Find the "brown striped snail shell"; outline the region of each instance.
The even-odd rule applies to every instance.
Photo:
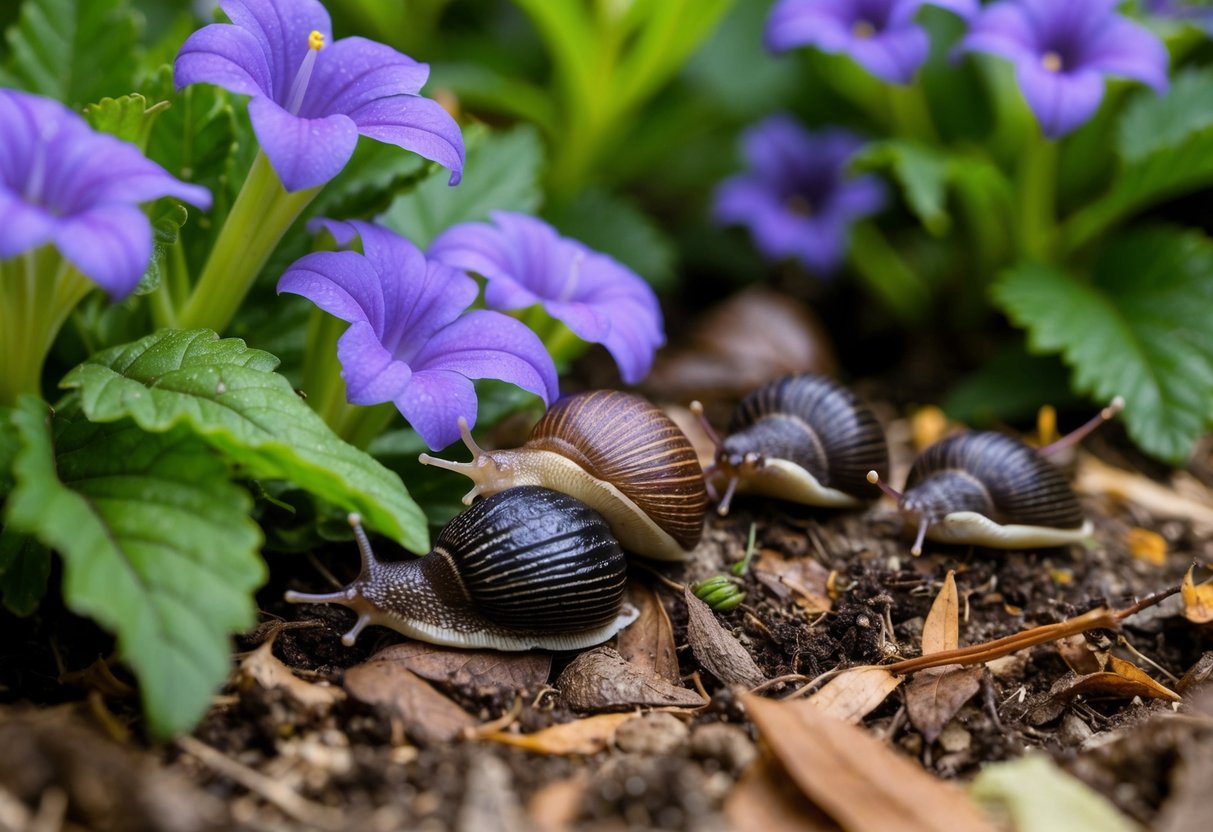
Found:
[[[726,514],[734,492],[754,493],[808,505],[837,508],[855,507],[873,499],[866,475],[869,470],[887,471],[888,449],[882,428],[869,407],[852,392],[823,376],[804,374],[783,377],[749,394],[735,407],[725,439],[719,441],[713,471],[724,478],[728,486],[717,510]]]
[[[572,495],[602,514],[625,550],[660,560],[683,560],[700,540],[707,500],[702,470],[690,441],[666,414],[642,397],[622,391],[589,391],[563,399],[554,404],[534,427],[528,441],[519,449],[488,451],[477,446],[465,424],[461,422],[462,439],[474,456],[471,462],[459,463],[421,455],[420,462],[464,473],[476,483],[463,500],[469,504],[477,495],[489,495],[519,485],[539,485]]]
[[[354,609],[360,617],[342,641],[351,646],[364,626],[376,624],[392,628],[412,638],[443,645],[516,651],[536,648],[558,650],[578,649],[603,642],[636,618],[636,610],[623,604],[626,569],[625,556],[600,515],[574,498],[548,489],[530,486],[511,489],[481,501],[456,517],[441,531],[431,552],[422,558],[390,562],[377,561],[355,514],[351,516],[362,560],[361,574],[341,591],[325,594],[286,593],[286,600],[293,603],[337,603]]]

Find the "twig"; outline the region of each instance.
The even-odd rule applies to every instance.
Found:
[[[510,709],[498,718],[477,726],[464,728],[464,739],[478,739],[497,732],[505,730],[516,722],[523,709],[523,701],[521,696],[517,695]]]
[[[681,593],[685,590],[686,585],[673,580],[667,577],[649,565],[636,560],[629,563],[629,567],[639,567],[651,574],[667,587]]]
[[[749,693],[757,694],[784,683],[808,681],[810,677],[797,673],[792,673],[773,678],[765,681],[750,689]]]

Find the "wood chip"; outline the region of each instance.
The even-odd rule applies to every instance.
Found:
[[[864,666],[850,669],[836,676],[810,697],[806,701],[833,717],[852,724],[857,724],[869,713],[881,704],[893,690],[901,684],[905,677],[895,676],[878,666]]]
[[[901,830],[905,832],[993,832],[994,827],[983,817],[963,792],[933,777],[912,760],[897,753],[862,729],[832,717],[805,701],[773,702],[748,693],[741,699],[766,742],[804,794],[847,830]]]
[[[979,690],[985,669],[981,666],[967,668],[957,667],[933,668],[917,672],[907,686],[904,694],[907,714],[911,722],[922,734],[927,743],[935,742],[948,724],[960,710]]]
[[[439,646],[417,641],[410,641],[388,646],[371,657],[371,661],[397,662],[424,679],[460,687],[509,691],[535,691],[547,682],[551,667],[551,654],[542,652],[504,652],[492,650],[471,650]]]
[[[633,716],[627,713],[602,714],[552,726],[530,734],[517,734],[505,732],[496,732],[479,738],[520,748],[537,753],[549,755],[590,755],[603,750],[613,739],[618,726]]]
[[[477,720],[400,663],[390,660],[382,661],[373,658],[365,663],[350,668],[345,672],[344,685],[349,694],[366,703],[382,706],[394,717],[400,720],[410,735],[427,744],[448,742],[459,738],[477,725]]]
[[[638,668],[670,683],[676,683],[681,679],[673,630],[667,613],[656,591],[638,581],[633,581],[629,584],[632,601],[639,611],[638,618],[620,633],[617,640],[617,650],[625,660]]]
[[[1085,636],[1081,634],[1076,634],[1059,640],[1055,643],[1058,651],[1070,669],[1080,676],[1105,670],[1105,664],[1091,647]]]
[[[1184,608],[1184,617],[1193,623],[1204,624],[1213,621],[1213,579],[1205,581],[1198,585],[1194,583],[1193,574],[1195,566],[1191,566],[1186,574],[1182,584],[1181,592]]]
[[[755,577],[782,599],[791,596],[800,607],[811,613],[828,612],[833,607],[828,585],[830,572],[812,557],[786,558],[775,549],[762,549],[753,565]]]
[[[628,662],[613,648],[600,647],[581,654],[569,664],[555,683],[567,705],[576,711],[591,712],[607,710],[630,709],[640,706],[702,707],[705,703],[697,693],[686,688],[675,686]]]
[[[949,570],[942,588],[933,603],[924,623],[922,638],[922,655],[928,655],[959,648],[959,625],[958,621],[959,599],[954,577],[954,570]]]
[[[326,712],[335,703],[345,698],[345,692],[340,688],[324,683],[312,683],[295,676],[272,652],[273,639],[269,639],[246,656],[238,666],[238,675],[247,680],[255,682],[265,689],[280,689],[301,705],[319,712]]]
[[[739,684],[751,689],[766,679],[746,649],[720,624],[715,615],[705,603],[693,595],[689,587],[684,590],[684,596],[688,609],[688,621],[687,632],[692,651],[701,665],[719,680],[727,684]]]
[[[800,792],[776,759],[767,754],[750,766],[726,799],[724,811],[733,828],[739,830],[762,830],[766,832],[834,832],[842,828]]]

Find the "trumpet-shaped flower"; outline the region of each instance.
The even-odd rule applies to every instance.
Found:
[[[205,209],[210,207],[211,195],[205,188],[180,182],[130,144],[92,130],[82,118],[54,100],[0,88],[0,229],[0,260],[5,260],[51,242],[67,260],[116,300],[125,297],[136,287],[150,260],[153,240],[150,222],[137,204],[170,195]]]
[[[1104,77],[1110,75],[1133,79],[1147,84],[1160,93],[1166,91],[1168,55],[1162,43],[1145,28],[1116,13],[1117,0],[1005,0],[985,9],[959,46],[961,50],[992,53],[1013,61],[1021,90],[1047,138],[1057,138],[1073,131],[1092,117],[1100,105],[1104,90]]]
[[[509,212],[493,212],[490,223],[466,223],[447,230],[430,245],[429,256],[456,267],[482,275],[488,281],[484,300],[492,308],[517,310],[539,303],[550,316],[564,323],[580,340],[603,344],[615,360],[626,383],[635,383],[648,374],[656,349],[664,343],[662,316],[655,294],[643,279],[609,256],[594,251],[579,242],[559,235],[552,227],[535,217]]]
[[[391,401],[432,450],[444,448],[459,437],[459,417],[474,425],[478,404],[471,379],[494,378],[510,382],[541,397],[546,404],[559,396],[554,364],[539,339],[521,321],[487,310],[466,311],[479,293],[475,280],[453,268],[426,257],[405,238],[368,222],[322,222],[342,245],[360,236],[363,251],[316,252],[298,259],[278,282],[278,291],[302,295],[327,312],[352,324],[338,340],[338,353],[349,402],[363,406]]]
[[[847,163],[863,144],[860,138],[839,128],[812,133],[787,116],[776,115],[746,130],[741,143],[750,170],[725,180],[717,188],[714,199],[714,218],[721,223],[748,227],[759,250],[770,259],[793,258],[814,271],[827,274],[838,268],[845,254],[851,222],[879,211],[886,201],[884,185],[875,176],[846,177]]]
[[[769,50],[781,52],[797,47],[811,45],[825,52],[847,54],[876,77],[897,84],[908,83],[929,55],[929,41],[926,31],[913,20],[922,5],[932,5],[947,9],[966,19],[972,17],[979,8],[978,0],[780,0],[771,11],[764,36]]]
[[[249,113],[258,141],[288,192],[319,186],[337,174],[351,157],[359,134],[409,150],[450,168],[452,186],[460,180],[464,157],[463,139],[455,120],[435,102],[418,94],[428,77],[428,67],[387,46],[356,36],[331,42],[330,16],[318,0],[220,0],[220,6],[233,23],[209,25],[192,34],[184,43],[175,61],[174,76],[178,88],[200,81],[250,96]]]

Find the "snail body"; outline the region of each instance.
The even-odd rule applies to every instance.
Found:
[[[519,485],[538,485],[572,495],[602,514],[625,550],[660,560],[684,560],[701,538],[707,499],[702,470],[692,445],[676,424],[658,408],[636,394],[603,390],[579,394],[556,402],[536,425],[522,448],[490,451],[478,447],[464,422],[460,422],[464,442],[474,456],[471,462],[461,463],[420,455],[420,462],[463,473],[476,483],[463,499],[469,505],[476,496],[488,496]]]
[[[351,608],[359,614],[356,625],[342,637],[351,646],[365,625],[378,624],[423,641],[450,646],[515,651],[535,648],[557,650],[578,649],[603,642],[636,618],[636,611],[623,603],[626,568],[624,554],[600,515],[574,498],[542,487],[520,487],[492,496],[457,516],[441,531],[429,555],[404,561],[382,562],[375,558],[355,514],[351,516],[362,559],[362,571],[355,581],[338,592],[323,594],[286,593],[286,600],[293,603],[337,603]]]
[[[808,505],[833,508],[856,507],[872,499],[864,476],[870,470],[887,471],[889,453],[883,432],[873,413],[854,393],[822,376],[807,374],[783,377],[749,394],[735,407],[725,439],[719,441],[713,473],[723,476],[728,484],[718,510],[727,513],[734,492],[753,493]]]

